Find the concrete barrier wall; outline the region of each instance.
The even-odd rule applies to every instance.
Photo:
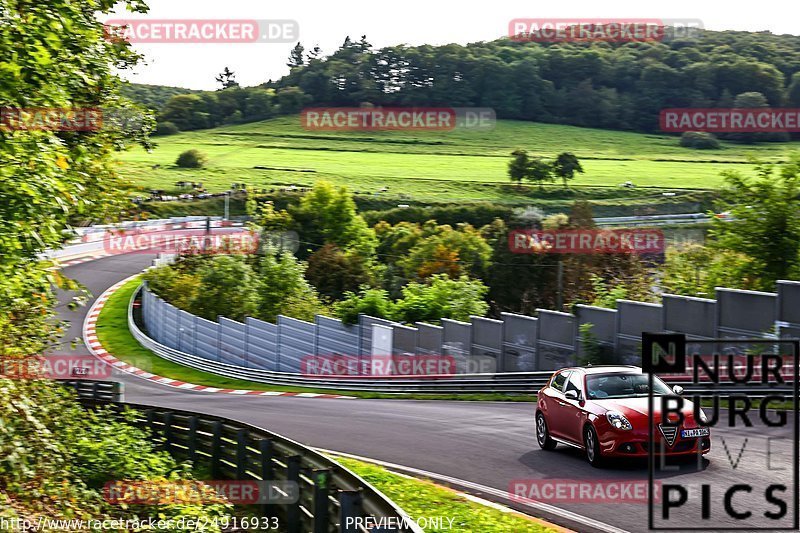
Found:
[[[619,300],[616,310],[583,305],[575,305],[575,314],[538,309],[538,318],[502,312],[500,320],[472,316],[468,323],[443,318],[441,326],[419,323],[414,327],[364,315],[360,316],[358,324],[350,326],[330,317],[317,316],[312,324],[281,316],[277,325],[250,318],[243,324],[223,318],[216,322],[193,316],[163,301],[148,290],[144,290],[142,303],[144,324],[153,338],[166,346],[213,360],[273,371],[300,372],[303,356],[337,354],[364,357],[374,354],[372,335],[374,324],[390,329],[392,355],[423,354],[455,357],[458,372],[512,372],[556,369],[577,363],[581,354],[579,325],[592,323],[592,332],[601,344],[611,347],[620,363],[640,364],[640,333],[666,331],[685,333],[692,339],[720,337],[734,338],[753,337],[771,338],[776,332],[783,336],[800,336],[800,282],[779,281],[776,294],[718,288],[715,300],[664,294],[661,304]]]

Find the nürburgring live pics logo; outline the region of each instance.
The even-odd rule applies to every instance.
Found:
[[[649,374],[649,485],[648,520],[650,530],[713,531],[749,530],[754,531],[797,530],[799,525],[798,456],[800,442],[798,428],[798,356],[800,341],[785,339],[727,339],[687,340],[683,334],[642,333],[643,371]],[[685,472],[665,459],[665,451],[679,451],[678,446],[694,447],[693,439],[709,439],[702,448],[716,453],[703,456],[699,444],[696,471]],[[652,392],[655,374],[671,384],[681,383],[672,394],[657,395]],[[655,482],[659,484],[659,498],[653,499]],[[690,400],[693,414],[688,416]]]

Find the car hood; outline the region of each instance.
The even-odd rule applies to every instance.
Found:
[[[603,415],[608,411],[616,411],[621,413],[632,422],[634,419],[641,420],[646,420],[649,413],[649,407],[648,396],[643,397],[610,399],[591,400],[598,409],[597,415]],[[682,411],[685,417],[693,419],[693,402],[684,399]],[[661,401],[659,397],[654,397],[653,402],[653,411],[656,421],[661,421]]]

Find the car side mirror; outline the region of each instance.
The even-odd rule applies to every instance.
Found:
[[[672,388],[673,392],[677,395],[681,395],[684,391],[684,389],[682,386],[678,385],[674,385]]]
[[[571,400],[578,400],[578,392],[574,390],[570,390],[565,392],[565,398]]]

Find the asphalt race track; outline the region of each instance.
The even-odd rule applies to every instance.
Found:
[[[335,399],[239,396],[176,390],[129,375],[120,377],[125,383],[126,401],[211,413],[255,424],[312,446],[354,454],[450,476],[505,491],[513,480],[567,480],[578,481],[647,480],[647,463],[617,463],[602,469],[591,468],[579,451],[560,446],[553,452],[539,450],[534,434],[534,403],[524,403]],[[712,450],[699,470],[695,462],[682,463],[663,481],[689,486],[689,503],[672,514],[674,528],[742,527],[743,523],[725,514],[720,488],[746,482],[753,486],[752,494],[738,493],[732,500],[734,507],[743,511],[749,508],[760,522],[747,525],[764,527],[763,511],[777,508],[764,500],[764,486],[780,481],[789,487],[783,498],[787,501],[789,518],[794,510],[792,471],[792,417],[785,428],[766,428],[756,419],[754,428],[712,428]],[[96,296],[115,283],[147,267],[154,256],[138,254],[107,257],[65,268],[64,273],[84,284]],[[628,531],[648,531],[647,503],[576,503],[549,501],[552,505]],[[710,521],[700,520],[699,484],[712,483]],[[62,306],[62,317],[72,322],[68,338],[78,337],[87,307],[72,313]],[[82,345],[74,351],[64,344],[57,353],[88,353]],[[784,438],[770,441],[768,449],[764,436]]]

